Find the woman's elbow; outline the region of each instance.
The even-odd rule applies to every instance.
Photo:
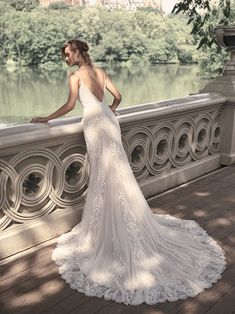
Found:
[[[75,103],[67,103],[67,108],[68,112],[73,110],[75,107]]]
[[[122,99],[122,96],[119,92],[116,98],[120,103]]]

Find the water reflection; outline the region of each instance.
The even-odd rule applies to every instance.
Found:
[[[68,92],[67,75],[71,70],[62,66],[57,68],[42,69],[25,67],[20,69],[16,68],[1,68],[0,77],[0,129],[4,124],[15,123],[21,123],[28,122],[33,116],[50,114],[64,104],[67,98]],[[119,108],[144,103],[186,96],[190,93],[196,92],[207,83],[201,78],[199,70],[196,65],[139,65],[125,66],[118,64],[114,66],[98,65],[104,68],[122,93],[123,99]],[[74,116],[82,114],[82,106],[78,103],[75,109],[66,116]],[[109,105],[112,100],[112,96],[107,93],[107,98]]]

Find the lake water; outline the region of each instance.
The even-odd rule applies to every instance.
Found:
[[[34,69],[27,67],[19,69],[1,67],[0,76],[0,128],[10,124],[26,123],[30,121],[32,117],[47,115],[56,110],[66,102],[68,93],[67,75],[71,70],[60,69],[44,70]],[[101,66],[109,75],[122,94],[122,101],[118,108],[151,102],[187,96],[191,93],[195,93],[207,83],[203,78],[197,65],[180,65],[170,64],[168,65],[133,65],[129,67],[118,65],[110,67]],[[71,116],[82,115],[82,108],[80,103],[78,102],[74,110],[65,116]],[[107,90],[106,93],[109,105],[112,101],[112,97]]]

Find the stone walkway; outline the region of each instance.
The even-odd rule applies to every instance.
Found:
[[[31,313],[66,314],[70,313],[85,314],[154,314],[162,313],[171,314],[179,313],[184,314],[201,314],[205,313],[212,314],[230,314],[235,313],[235,166],[222,168],[211,174],[160,195],[154,199],[148,201],[154,212],[163,214],[168,213],[183,219],[194,219],[211,235],[215,238],[225,251],[228,264],[222,278],[209,289],[207,289],[194,298],[172,302],[167,302],[151,306],[144,304],[140,306],[128,306],[94,297],[89,297],[70,288],[58,275],[57,267],[51,259],[51,254],[55,246],[54,240],[34,248],[33,252],[23,255],[7,263],[0,262],[0,313]]]

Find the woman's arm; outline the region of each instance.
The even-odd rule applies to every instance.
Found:
[[[45,117],[38,117],[34,118],[29,122],[47,122],[50,120],[55,119],[59,117],[64,115],[70,111],[73,110],[76,104],[78,94],[79,84],[79,77],[77,72],[70,74],[69,79],[69,94],[67,102],[57,110],[51,114]]]
[[[115,113],[116,108],[117,108],[120,103],[122,99],[122,97],[120,93],[107,74],[105,74],[106,78],[106,88],[114,97],[114,101],[113,99],[112,105],[109,106],[111,110]]]

